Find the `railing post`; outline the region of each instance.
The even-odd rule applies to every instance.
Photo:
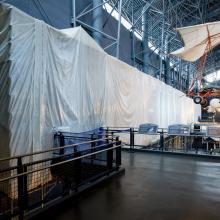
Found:
[[[92,134],[91,137],[92,142],[91,143],[91,153],[93,153],[96,151],[95,147],[96,149],[96,144],[94,136],[94,134]],[[95,154],[93,154],[91,157],[91,162],[93,165],[93,162],[95,158]]]
[[[28,206],[28,187],[27,174],[23,175],[23,187],[24,185],[23,192],[24,207],[24,211]],[[23,173],[26,173],[27,171],[27,166],[25,165],[23,165]]]
[[[105,137],[106,135],[107,140],[109,136],[109,128],[107,126]]]
[[[113,165],[113,149],[109,150],[107,150],[107,167],[108,169],[112,169]],[[113,146],[113,144],[112,143],[108,145],[108,148],[112,148]]]
[[[62,155],[64,155],[64,150],[63,146],[65,146],[65,143],[64,136],[61,132],[60,137],[60,147],[63,147],[61,148],[60,149],[59,154]]]
[[[109,142],[109,136],[108,132],[109,132],[107,127],[105,138],[106,136],[106,140],[105,141],[107,145]]]
[[[114,141],[114,132],[112,130],[111,135],[111,140]]]
[[[116,146],[118,146],[116,149],[116,166],[118,169],[121,164],[121,141],[119,141],[119,137],[117,135],[116,140]]]
[[[133,150],[134,148],[134,128],[130,128],[130,150]]]
[[[160,134],[160,147],[163,152],[164,149],[164,133],[163,128]]]
[[[18,176],[17,180],[18,184],[17,182],[18,201],[19,215],[19,220],[23,220],[24,218],[24,212],[27,206],[27,175],[20,175],[22,176]],[[27,167],[22,164],[22,157],[19,157],[17,160],[17,174],[24,174],[22,173],[27,172]]]
[[[76,181],[77,185],[81,183],[81,178],[82,168],[81,159],[78,159],[74,161],[74,167],[75,167],[74,169],[76,173],[75,172]],[[75,146],[74,149],[74,158],[79,157],[81,156],[81,152],[77,150],[77,146]]]

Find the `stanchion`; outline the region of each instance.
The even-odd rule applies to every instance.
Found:
[[[24,212],[27,206],[27,175],[21,175],[22,176],[18,176],[17,180],[18,182],[17,186],[18,198],[19,218],[19,220],[23,220],[24,218]],[[27,172],[27,167],[22,165],[22,157],[19,157],[17,160],[17,174],[21,174],[25,172]]]
[[[133,151],[134,149],[134,128],[130,128],[130,150]]]
[[[164,150],[164,132],[162,128],[162,131],[160,133],[160,148],[163,152]]]
[[[107,150],[107,167],[110,171],[112,169],[113,165],[113,150],[111,149],[112,150]],[[113,144],[109,144],[108,147],[111,148],[113,147]]]
[[[119,137],[117,135],[116,140],[116,146],[120,146],[117,148],[116,149],[116,167],[119,168],[121,164],[121,141],[119,141]]]

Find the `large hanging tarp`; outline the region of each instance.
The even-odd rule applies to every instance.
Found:
[[[182,38],[185,46],[171,53],[173,55],[175,55],[187,61],[191,61],[192,62],[197,60],[216,46],[220,43],[220,22],[218,21],[219,22],[215,22],[198,25],[180,28],[177,28],[177,30],[180,34]]]
[[[42,150],[51,146],[53,137],[52,132],[54,127],[68,127],[75,132],[91,130],[101,126],[132,126],[136,127],[143,123],[149,122],[159,124],[162,128],[174,123],[189,123],[195,120],[197,113],[197,109],[192,100],[188,98],[181,92],[148,75],[143,73],[105,53],[85,31],[80,27],[64,30],[58,30],[44,23],[25,14],[12,6],[1,4],[0,9],[0,88],[0,151],[2,157]]]

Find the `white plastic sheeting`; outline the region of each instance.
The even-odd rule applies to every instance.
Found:
[[[180,28],[177,28],[177,30],[180,34],[184,42],[184,47],[177,50],[171,53],[172,54],[177,56],[185,60],[190,61],[195,61],[201,57],[206,52],[207,52],[212,49],[220,43],[220,22],[218,21],[219,22],[215,22],[198,25]]]
[[[1,62],[0,75],[0,148],[1,156],[21,154],[41,150],[52,146],[52,131],[54,127],[70,127],[72,131],[77,132],[89,130],[101,126],[132,126],[136,127],[143,123],[149,122],[159,124],[162,128],[174,123],[189,123],[194,121],[198,114],[198,109],[192,100],[188,98],[181,92],[148,75],[142,73],[136,69],[106,54],[81,27],[65,30],[57,30],[41,21],[35,19],[8,5],[1,5],[0,12],[0,58]]]

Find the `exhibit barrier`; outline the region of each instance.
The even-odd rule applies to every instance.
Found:
[[[140,132],[140,128],[116,127],[107,127],[105,131],[111,135],[119,135],[124,144],[123,149],[131,151],[140,150],[151,152],[172,153],[203,156],[213,156],[220,157],[220,136],[219,129],[216,133],[215,126],[210,126],[209,130],[202,130],[202,128],[198,129],[189,130],[189,133],[185,134],[184,133],[180,134],[175,132],[171,134],[168,128],[158,128],[156,132],[152,133],[153,132],[144,133]],[[151,142],[148,141],[144,144],[139,144],[139,139],[151,140]]]
[[[121,142],[117,136],[103,136],[99,139],[82,141],[76,144],[52,148],[47,150],[24,155],[20,155],[9,158],[1,159],[0,164],[0,219],[9,219],[15,217],[19,217],[19,219],[32,216],[43,210],[77,194],[122,171],[121,164]],[[28,157],[40,156],[42,159],[31,162],[24,162],[29,161]],[[11,164],[16,162],[16,165],[5,168],[2,168],[4,163]],[[62,145],[64,135],[60,135],[60,144]],[[91,146],[84,149],[81,148],[82,145]],[[71,138],[75,138],[73,134]]]

